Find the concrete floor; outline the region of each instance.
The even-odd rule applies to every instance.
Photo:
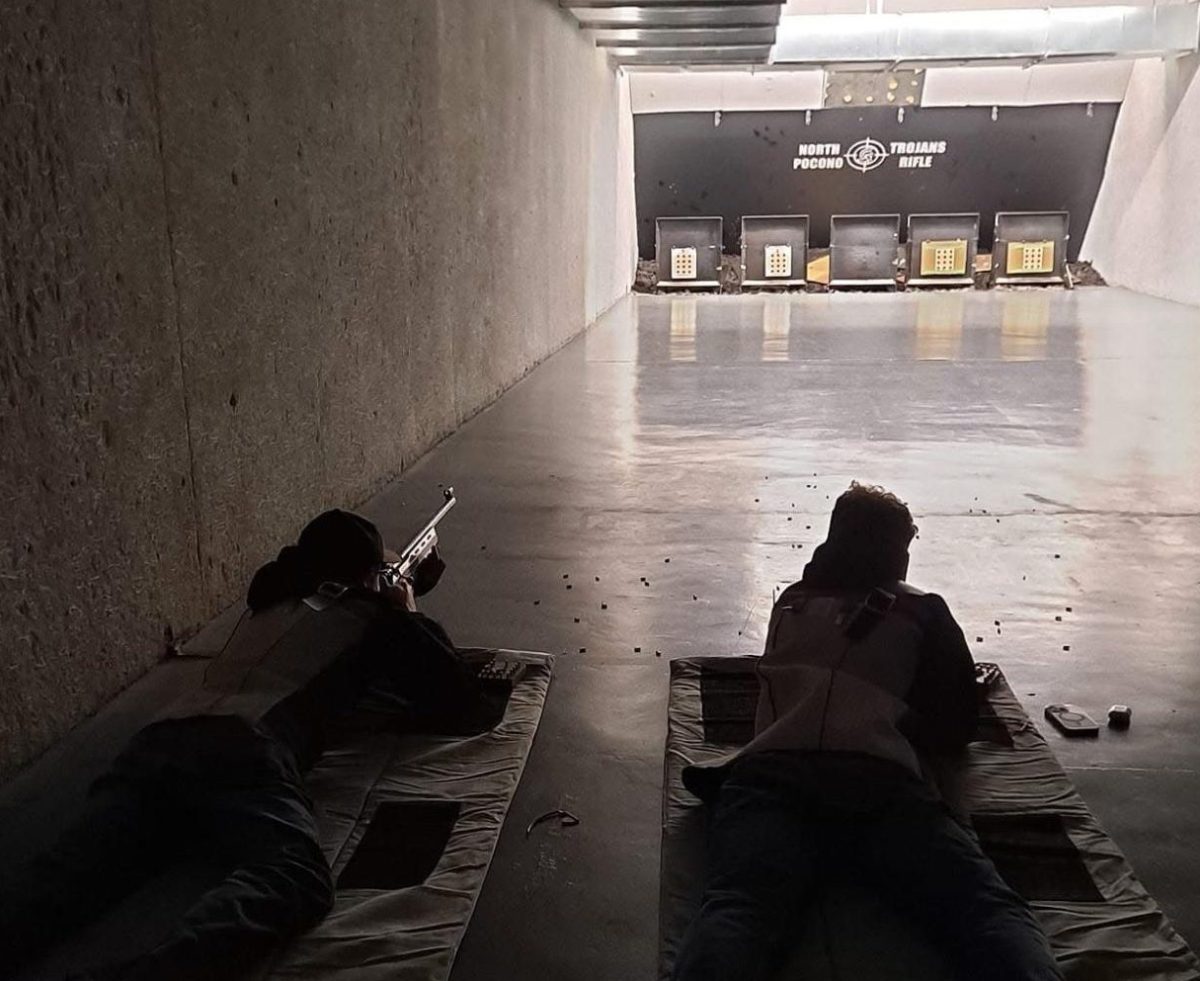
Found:
[[[920,526],[910,574],[913,583],[945,594],[978,658],[999,661],[1035,720],[1048,702],[1074,701],[1100,718],[1115,701],[1133,706],[1132,730],[1078,743],[1047,733],[1084,796],[1186,938],[1200,945],[1200,742],[1200,606],[1193,597],[1200,578],[1200,312],[1116,289],[948,294],[630,298],[429,455],[369,509],[392,534],[403,534],[436,500],[438,482],[454,484],[462,500],[443,533],[451,572],[427,605],[462,643],[530,648],[561,653],[541,731],[454,973],[454,981],[484,981],[504,962],[511,977],[623,979],[652,977],[656,953],[660,789],[668,657],[760,651],[774,586],[798,578],[810,550],[823,539],[832,499],[854,478],[882,483],[910,501]],[[561,805],[580,817],[578,828],[524,830],[531,817]]]
[[[1041,724],[1087,801],[1186,938],[1200,945],[1200,742],[1200,606],[1193,599],[1200,577],[1200,311],[1115,290],[947,294],[629,298],[456,433],[366,508],[394,542],[405,538],[439,502],[438,483],[455,485],[461,502],[442,528],[449,573],[425,604],[461,643],[545,650],[561,654],[541,728],[452,979],[492,981],[499,976],[599,981],[653,978],[656,961],[660,796],[669,657],[760,651],[774,587],[795,579],[824,533],[832,500],[854,478],[883,483],[911,502],[920,528],[910,579],[947,597],[979,659],[1000,662],[1035,721],[1050,701],[1075,701],[1100,718],[1114,701],[1133,706],[1133,729],[1069,743]],[[23,824],[27,848],[72,806],[81,782],[49,792],[63,758],[98,767],[105,751],[79,734],[5,789],[9,831]],[[107,742],[116,746],[168,679],[157,672],[119,701]],[[538,814],[561,805],[581,818],[578,827],[525,826]]]

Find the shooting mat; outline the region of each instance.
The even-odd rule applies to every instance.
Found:
[[[325,921],[288,948],[265,977],[309,981],[440,981],[447,978],[478,898],[510,804],[536,734],[551,677],[552,656],[526,652],[502,652],[527,662],[526,671],[512,691],[503,720],[491,731],[469,738],[375,732],[339,741],[328,750],[306,779],[318,807],[323,846],[337,882],[335,905]]]
[[[527,669],[509,696],[503,719],[494,729],[473,737],[402,734],[379,718],[333,733],[327,751],[305,778],[316,808],[323,848],[338,884],[334,909],[323,923],[291,945],[254,977],[311,981],[445,981],[480,892],[509,807],[536,734],[551,678],[553,657],[529,652],[496,652],[525,661]],[[183,865],[151,882],[19,976],[19,981],[55,981],[78,971],[131,957],[161,941],[196,897],[225,875]],[[203,657],[195,656],[155,669],[170,672],[177,680],[165,690],[198,683],[205,666]],[[122,730],[109,755],[114,753],[140,724],[119,714],[100,720],[108,730]],[[60,760],[64,773],[101,772],[100,760],[80,760]]]
[[[948,801],[959,813],[969,813],[983,847],[1011,886],[1031,901],[1068,981],[1199,981],[1200,963],[1138,880],[1119,849],[1102,830],[1002,676],[988,691],[976,740],[970,745],[965,764],[937,776]],[[680,941],[699,903],[705,866],[704,807],[682,785],[682,771],[687,764],[716,762],[750,740],[757,689],[753,656],[678,659],[672,662],[664,780],[659,977],[668,979]],[[780,976],[781,981],[832,981],[836,979],[952,981],[939,955],[875,897],[848,884],[833,887],[813,905],[814,914],[799,926],[795,954]]]

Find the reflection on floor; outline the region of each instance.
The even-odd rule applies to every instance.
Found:
[[[920,527],[911,569],[913,583],[946,595],[979,659],[998,661],[1035,720],[1048,702],[1074,701],[1100,718],[1113,702],[1132,705],[1133,727],[1081,743],[1047,735],[1097,816],[1190,943],[1199,946],[1200,745],[1195,738],[1200,710],[1200,312],[1115,289],[910,294],[630,298],[447,440],[366,508],[394,542],[408,537],[439,502],[438,484],[454,484],[461,503],[442,527],[449,573],[425,604],[462,644],[545,650],[560,654],[539,734],[453,975],[454,981],[530,978],[611,981],[652,978],[656,961],[660,795],[669,657],[760,651],[774,588],[796,578],[824,533],[832,500],[854,478],[882,483],[910,501]],[[71,802],[32,795],[20,809],[21,822],[41,828],[71,808]],[[578,827],[528,823],[558,806],[579,817]]]
[[[650,978],[656,949],[659,794],[668,657],[760,650],[773,588],[799,576],[807,554],[823,537],[831,501],[853,477],[883,483],[910,501],[920,526],[910,578],[944,594],[962,622],[977,658],[1001,661],[1032,717],[1051,701],[1075,701],[1101,717],[1112,702],[1133,706],[1134,727],[1084,744],[1049,738],[1101,821],[1191,943],[1200,943],[1195,884],[1200,881],[1200,747],[1194,739],[1200,708],[1200,605],[1193,600],[1200,575],[1200,312],[1116,290],[1028,291],[986,293],[637,298],[628,300],[426,458],[371,510],[395,533],[406,531],[443,483],[454,483],[463,501],[444,535],[453,571],[429,605],[464,642],[545,649],[563,654],[533,757],[453,977],[458,981],[491,978],[499,955],[516,976],[603,979]],[[581,817],[580,827],[522,833],[527,817],[561,804]]]

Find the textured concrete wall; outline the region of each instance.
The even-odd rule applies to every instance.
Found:
[[[0,6],[3,222],[0,324],[0,494],[14,502],[0,517],[0,775],[27,759],[152,663],[168,638],[193,628],[240,593],[251,571],[321,507],[358,504],[577,332],[628,288],[633,253],[614,216],[633,209],[621,134],[622,84],[587,38],[548,0],[325,0],[77,2]]]
[[[1136,64],[1114,132],[1104,179],[1083,248],[1083,257],[1091,259],[1109,282],[1180,302],[1200,305],[1200,226],[1196,223],[1200,208],[1200,57],[1174,61],[1141,61]]]
[[[179,342],[170,267],[145,3],[107,0],[77,5],[69,16],[51,4],[0,4],[0,263],[0,661],[0,770],[35,753],[87,711],[149,666],[162,651],[165,633],[194,624],[206,608],[199,591],[191,481],[180,379]]]
[[[634,129],[631,99],[632,77],[622,73],[618,81],[616,111],[599,114],[594,118],[590,154],[592,183],[589,198],[586,317],[593,321],[612,304],[614,299],[627,291],[635,271],[637,242],[637,225],[634,172]]]

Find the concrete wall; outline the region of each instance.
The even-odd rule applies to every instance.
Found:
[[[628,91],[587,38],[548,0],[272,0],[76,0],[57,4],[0,4],[0,205],[0,495],[8,504],[0,515],[0,775],[10,772],[152,664],[168,643],[240,595],[250,572],[324,506],[358,504],[585,326],[628,288],[633,266],[631,148],[622,141]]]
[[[1200,226],[1197,222],[1200,204],[1200,57],[1183,60],[1137,62],[1114,133],[1105,176],[1083,249],[1083,257],[1091,259],[1109,282],[1185,303],[1200,304]]]

